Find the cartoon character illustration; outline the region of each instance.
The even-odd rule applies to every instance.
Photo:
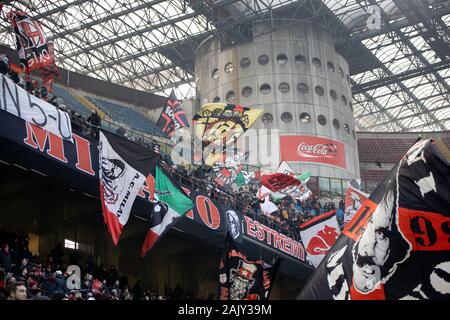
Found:
[[[230,269],[230,283],[231,281],[230,290],[230,300],[237,300],[248,299],[250,289],[252,288],[255,282],[254,275],[257,270],[257,266],[245,262],[240,259],[238,269]],[[256,298],[252,294],[252,299]]]
[[[124,162],[118,159],[114,159],[102,158],[101,166],[102,168],[101,172],[102,176],[102,181],[104,186],[103,193],[106,202],[112,204],[116,203],[118,196],[121,192],[124,186],[125,181],[124,177],[126,169]]]
[[[350,195],[351,201],[351,205],[347,206],[345,209],[344,222],[345,224],[351,220],[357,212],[361,206],[361,199],[360,195],[354,192],[351,192]]]
[[[233,239],[237,239],[239,236],[241,231],[240,228],[240,221],[238,216],[235,211],[231,210],[228,210],[226,214],[227,214],[228,223],[230,228],[230,232]]]

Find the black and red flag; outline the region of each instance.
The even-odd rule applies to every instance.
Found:
[[[12,11],[8,13],[8,19],[10,22],[16,35],[16,43],[20,61],[26,73],[28,74],[33,71],[47,67],[52,64],[53,60],[49,52],[49,50],[43,30],[39,22],[30,18],[26,13],[19,11]]]
[[[146,180],[148,186],[153,184],[156,166],[160,155],[140,145],[114,134],[101,130],[99,142],[99,169],[100,195],[104,220],[108,227],[109,232],[115,245],[117,245],[123,227],[128,221],[133,203],[139,191]]]
[[[268,265],[261,260],[251,260],[247,258],[246,254],[239,250],[228,233],[223,256],[220,261],[219,272],[218,295],[218,300],[268,300],[275,276],[281,260],[279,258],[273,266]]]
[[[188,122],[184,111],[180,103],[176,97],[173,89],[163,109],[159,119],[157,125],[166,136],[172,137],[175,131],[183,127],[190,127]]]
[[[341,235],[323,260],[299,295],[299,299],[359,300],[380,299],[384,300],[411,299],[450,299],[450,152],[442,142],[430,140],[416,142],[397,165],[364,203],[345,227]]]

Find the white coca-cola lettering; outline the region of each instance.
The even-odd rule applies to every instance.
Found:
[[[313,144],[309,145],[304,142],[301,142],[298,146],[297,151],[300,156],[308,157],[312,158],[323,157],[332,157],[336,154],[334,153],[330,153],[330,149],[328,145],[322,144]]]

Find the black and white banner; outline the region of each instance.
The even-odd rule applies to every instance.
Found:
[[[337,299],[366,300],[370,299],[385,300],[411,299],[415,300],[430,299],[450,299],[450,152],[443,143],[431,140],[424,140],[418,142],[412,147],[384,180],[362,205],[354,217],[344,228],[342,233],[299,295],[299,299]]]
[[[72,129],[69,115],[65,112],[56,108],[56,107],[41,99],[30,94],[11,80],[3,75],[0,75],[0,108],[6,111],[48,131],[66,140],[72,141]]]
[[[100,193],[104,220],[107,225],[112,237],[113,242],[117,245],[123,226],[127,223],[134,200],[147,179],[154,181],[151,175],[155,170],[159,155],[150,150],[116,135],[106,132],[100,132],[99,153],[99,163]]]

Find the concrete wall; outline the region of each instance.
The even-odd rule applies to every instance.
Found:
[[[308,23],[299,23],[258,37],[252,42],[236,46],[222,51],[218,39],[212,39],[197,50],[195,75],[201,104],[212,102],[227,102],[252,107],[262,108],[273,117],[273,122],[263,124],[262,117],[255,123],[254,128],[279,129],[281,134],[298,135],[310,135],[334,139],[344,143],[347,161],[347,170],[328,165],[291,163],[292,168],[298,172],[309,170],[316,176],[350,179],[359,176],[358,153],[354,131],[355,125],[351,103],[352,103],[348,64],[335,50],[333,38],[319,27]],[[254,34],[258,35],[266,26],[261,24],[255,26]],[[299,117],[306,112],[310,117],[309,123],[302,122]],[[282,113],[290,112],[292,120],[288,121],[282,120]],[[323,115],[326,119],[326,125],[319,124],[318,115]],[[263,55],[268,57],[268,64],[261,64],[260,60]],[[270,86],[270,91],[266,93],[261,90],[264,85]],[[335,119],[340,123],[338,129],[332,125]],[[323,95],[319,95],[316,91],[323,90]],[[320,66],[315,65],[313,61],[320,62]],[[348,125],[348,134],[343,128]],[[218,73],[217,78],[212,75]],[[304,87],[307,92],[302,91]]]

